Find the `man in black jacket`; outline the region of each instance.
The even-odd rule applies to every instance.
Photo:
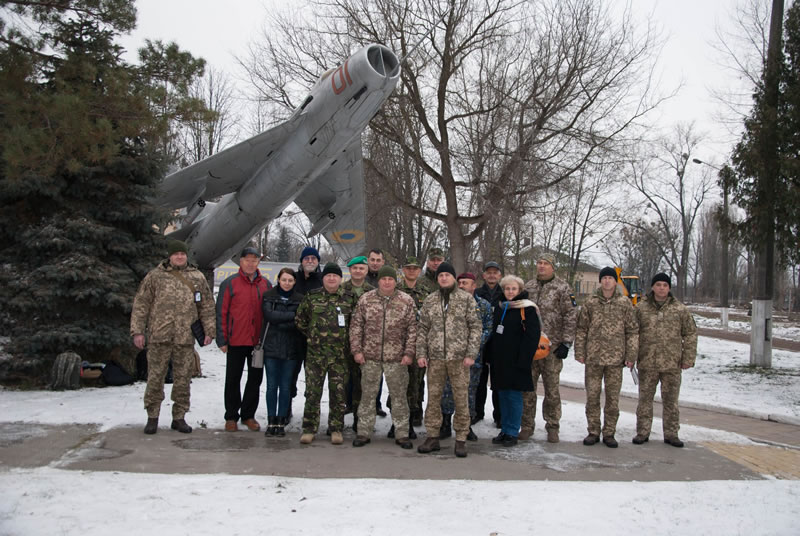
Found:
[[[475,290],[475,295],[486,300],[491,304],[493,309],[496,308],[503,297],[503,292],[499,284],[502,274],[499,264],[493,261],[489,261],[484,265],[483,276],[484,284],[479,288]],[[475,403],[475,415],[472,420],[473,425],[484,418],[484,411],[487,394],[487,386],[489,377],[490,365],[485,363],[481,369],[481,376],[477,388]],[[500,406],[497,391],[492,391],[493,415],[493,419],[498,428],[501,421]]]

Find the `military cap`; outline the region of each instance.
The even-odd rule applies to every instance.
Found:
[[[403,266],[406,267],[416,267],[421,268],[421,265],[418,260],[417,257],[413,256],[406,256],[406,261]]]
[[[555,256],[551,254],[544,253],[540,255],[539,254],[538,260],[540,261],[544,261],[550,263],[555,269]]]
[[[437,247],[436,247],[429,249],[428,257],[429,259],[434,258],[440,258],[444,259],[444,253],[442,249]]]

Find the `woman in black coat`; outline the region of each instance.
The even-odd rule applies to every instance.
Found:
[[[294,291],[295,281],[294,272],[288,268],[282,268],[278,275],[278,284],[264,295],[262,302],[264,321],[268,326],[263,345],[265,369],[267,377],[267,387],[266,394],[268,414],[268,425],[265,435],[285,436],[284,426],[288,423],[289,408],[291,403],[291,384],[296,363],[301,356],[301,337],[294,324],[295,315],[303,296]]]
[[[528,292],[523,290],[524,282],[518,277],[509,274],[499,282],[505,297],[494,310],[493,330],[487,345],[487,360],[491,365],[490,369],[492,389],[498,392],[501,416],[501,433],[491,441],[506,446],[512,446],[517,444],[523,408],[523,392],[534,390],[531,370],[533,358],[538,346],[541,330],[538,308],[528,297]]]

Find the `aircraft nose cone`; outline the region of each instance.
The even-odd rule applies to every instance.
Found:
[[[367,57],[370,67],[377,73],[382,76],[389,77],[393,77],[399,74],[399,61],[396,55],[389,49],[385,46],[374,44],[369,47],[367,51]]]

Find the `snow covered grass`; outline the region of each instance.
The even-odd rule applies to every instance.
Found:
[[[693,305],[689,308],[694,314],[695,320],[698,327],[713,329],[721,329],[720,307],[700,306]],[[789,340],[800,341],[800,323],[795,321],[791,322],[787,321],[785,316],[774,316],[772,332],[774,337]],[[746,316],[746,310],[731,309],[729,315],[728,327],[729,331],[745,333],[750,333],[751,325],[750,321]]]
[[[154,530],[156,534],[291,534],[360,535],[457,534],[474,535],[583,534],[599,527],[617,534],[670,534],[676,532],[694,535],[796,535],[800,529],[800,481],[783,481],[614,483],[610,482],[557,482],[425,481],[358,479],[312,479],[194,474],[189,476],[76,472],[44,468],[0,474],[0,533],[10,535],[65,534],[126,536]]]
[[[776,414],[800,418],[800,353],[785,351],[773,350],[773,368],[766,370],[749,367],[749,346],[743,343],[703,337],[699,337],[696,366],[683,372],[680,401],[729,408],[755,414]],[[584,367],[575,361],[572,352],[566,361],[561,377],[562,381],[584,384]],[[624,372],[622,392],[634,395],[639,391],[628,372]]]

